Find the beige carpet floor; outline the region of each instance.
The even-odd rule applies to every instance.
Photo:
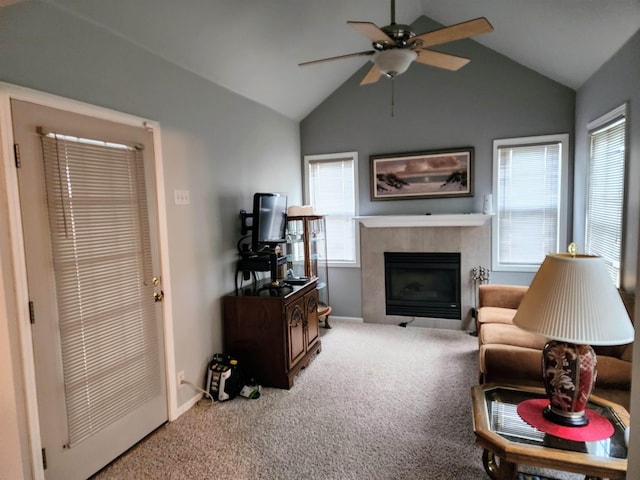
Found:
[[[322,330],[323,350],[298,377],[292,390],[264,388],[259,399],[249,400],[241,397],[216,404],[203,400],[175,421],[163,426],[96,475],[95,480],[118,479],[240,479],[401,479],[488,480],[481,461],[482,451],[473,441],[470,387],[477,383],[477,339],[461,331],[368,324],[335,319],[331,330]],[[553,477],[572,480],[584,477],[559,473]]]

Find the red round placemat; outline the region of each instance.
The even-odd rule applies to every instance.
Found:
[[[596,441],[606,439],[612,436],[614,432],[614,427],[606,418],[588,409],[585,412],[590,422],[585,426],[577,427],[571,427],[559,425],[546,419],[543,415],[543,409],[549,405],[549,399],[531,399],[520,402],[517,407],[517,412],[524,421],[533,427],[541,431],[563,439],[585,442]]]

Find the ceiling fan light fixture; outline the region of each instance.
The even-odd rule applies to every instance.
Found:
[[[388,77],[393,78],[405,72],[413,61],[417,58],[417,54],[414,50],[394,48],[376,52],[373,57],[372,60],[380,72]]]

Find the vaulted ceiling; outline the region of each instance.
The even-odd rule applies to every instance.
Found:
[[[366,56],[302,67],[297,66],[299,62],[371,49],[370,41],[346,24],[347,20],[370,21],[381,27],[390,23],[390,0],[109,0],[43,0],[70,13],[84,18],[181,67],[296,120],[303,118],[368,61]],[[396,0],[396,22],[410,24],[423,15],[447,26],[484,15],[494,25],[494,32],[474,37],[476,41],[566,86],[577,89],[640,28],[640,0]]]

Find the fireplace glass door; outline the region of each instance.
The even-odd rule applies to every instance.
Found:
[[[460,253],[400,252],[385,252],[385,279],[386,315],[427,317],[451,319],[461,319],[461,306]]]

